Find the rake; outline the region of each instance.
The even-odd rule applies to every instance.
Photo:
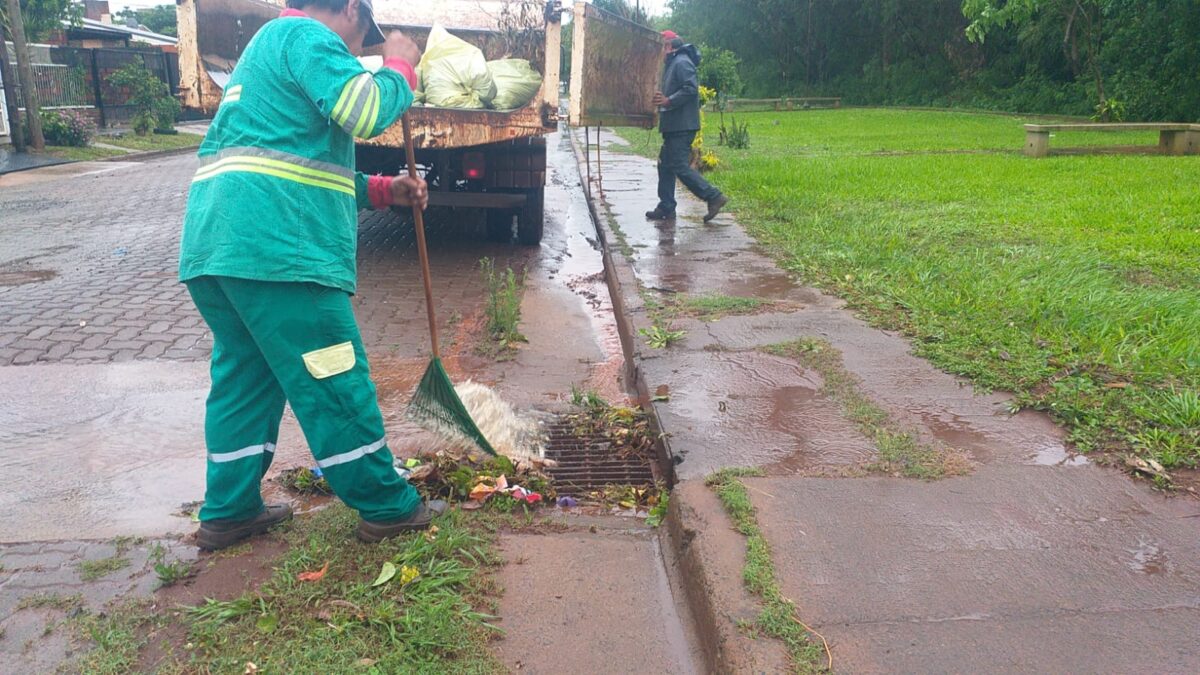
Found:
[[[441,361],[436,317],[433,301],[431,277],[422,211],[414,204],[413,211],[417,244],[423,279],[427,313],[433,356],[421,380],[406,412],[408,418],[431,432],[456,440],[465,439],[493,457],[498,455],[477,425],[456,391],[452,382]],[[410,177],[417,178],[417,173],[410,121],[406,113],[402,118],[405,153]]]

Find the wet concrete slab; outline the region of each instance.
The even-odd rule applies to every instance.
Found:
[[[852,672],[1194,672],[1200,661],[1200,646],[1194,638],[1200,617],[1200,508],[1193,499],[1164,500],[1116,473],[1093,467],[988,466],[971,476],[931,483],[875,478],[847,481],[778,477],[746,479],[762,530],[771,543],[784,594],[794,600],[806,621],[832,641],[837,669]]]
[[[657,537],[647,530],[611,530],[602,526],[591,532],[504,535],[501,540],[501,554],[507,562],[497,578],[505,591],[500,605],[501,625],[506,635],[494,645],[497,656],[513,672],[540,674],[577,672],[622,674],[634,672],[699,673],[698,646],[690,642],[663,566]]]
[[[795,601],[799,617],[830,639],[837,672],[1197,672],[1200,652],[1193,637],[1200,615],[1200,504],[1190,497],[1168,498],[1114,470],[1097,467],[1070,452],[1063,432],[1044,415],[1027,411],[1010,417],[1004,393],[983,394],[918,357],[904,337],[870,327],[832,297],[790,280],[736,223],[737,201],[712,226],[700,223],[704,205],[680,188],[679,218],[673,223],[648,223],[641,213],[654,207],[655,167],[642,157],[609,154],[604,156],[604,199],[596,208],[623,248],[638,285],[625,291],[635,329],[650,326],[650,317],[636,295],[664,298],[712,293],[750,296],[779,303],[765,312],[710,321],[676,318],[673,327],[687,332],[681,343],[659,350],[638,339],[638,365],[651,392],[664,385],[671,397],[654,403],[677,463],[672,508],[676,522],[713,523],[682,528],[681,551],[710,551],[693,557],[697,577],[717,576],[731,564],[719,557],[713,528],[727,522],[701,478],[725,466],[764,466],[768,478],[745,478],[785,596]],[[927,442],[961,450],[973,461],[970,474],[934,482],[880,476],[839,478],[811,471],[874,456],[874,448],[819,394],[822,380],[795,362],[764,355],[761,347],[804,338],[830,343],[866,397]],[[697,601],[717,627],[734,624],[740,601],[709,587]]]

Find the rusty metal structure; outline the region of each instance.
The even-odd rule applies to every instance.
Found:
[[[415,106],[409,111],[417,160],[431,186],[431,205],[488,209],[488,231],[492,237],[536,245],[541,239],[546,160],[544,136],[558,128],[563,5],[558,0],[374,0],[375,17],[384,29],[400,29],[423,48],[434,23],[480,48],[488,59],[525,58],[544,76],[539,91],[525,107],[510,111],[456,109]],[[656,32],[598,10],[585,2],[574,3],[571,118],[573,124],[652,126],[656,116],[652,101],[660,66],[661,38]],[[224,86],[246,44],[263,24],[277,16],[283,4],[256,0],[177,0],[181,101],[185,108],[212,115],[219,106]],[[395,174],[404,166],[402,130],[398,122],[382,134],[357,146],[360,170]]]

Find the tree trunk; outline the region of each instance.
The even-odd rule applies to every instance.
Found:
[[[4,45],[7,39],[4,25],[0,21],[0,80],[3,80],[3,87],[9,125],[9,132],[12,143],[17,152],[21,153],[25,152],[25,142],[22,123],[20,117],[15,76],[8,59],[7,49]]]
[[[40,117],[40,108],[24,29],[19,0],[8,0],[7,4],[13,42],[15,50],[19,77],[30,131],[32,148],[37,152],[45,149]]]

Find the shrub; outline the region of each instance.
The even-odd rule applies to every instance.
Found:
[[[128,94],[128,104],[134,108],[135,112],[132,122],[135,133],[142,136],[146,135],[156,128],[171,129],[179,110],[178,102],[171,97],[169,87],[148,69],[140,59],[135,59],[108,77],[108,81],[112,86],[121,88]]]
[[[727,128],[722,125],[720,132],[720,137],[723,144],[733,149],[747,149],[750,145],[750,135],[748,129],[748,123],[744,123],[740,125],[736,122],[736,118],[731,118],[731,127]]]
[[[95,130],[90,121],[72,111],[60,110],[42,110],[40,114],[45,142],[50,145],[78,147],[83,147],[87,146]]]

